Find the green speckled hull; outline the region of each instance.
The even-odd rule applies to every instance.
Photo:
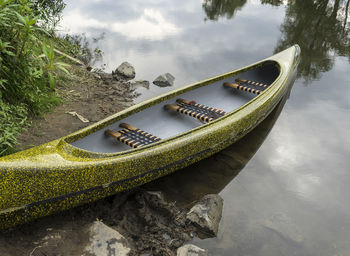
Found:
[[[145,183],[184,167],[209,156],[223,149],[245,135],[264,119],[273,109],[287,91],[288,87],[293,81],[293,76],[299,59],[300,51],[298,46],[294,46],[267,59],[239,70],[215,77],[180,89],[139,104],[68,136],[16,154],[0,158],[0,228],[2,229],[59,211],[71,208]],[[270,87],[261,94],[237,109],[218,119],[180,134],[141,148],[114,153],[100,153],[92,152],[73,146],[71,143],[122,119],[159,103],[187,92],[233,76],[254,68],[267,61],[273,61],[277,63],[279,68],[279,75]]]

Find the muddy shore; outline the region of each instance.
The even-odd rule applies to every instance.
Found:
[[[27,255],[34,256],[45,255],[50,256],[59,255],[145,255],[178,255],[176,250],[195,236],[206,237],[211,237],[216,234],[208,232],[190,220],[187,215],[191,207],[176,206],[175,202],[166,201],[160,192],[151,192],[144,188],[137,188],[101,200],[31,222],[0,233],[0,255]],[[87,126],[134,104],[134,99],[139,96],[136,89],[140,84],[128,79],[116,77],[114,73],[110,74],[89,72],[78,66],[73,66],[70,71],[72,75],[64,85],[58,88],[58,94],[63,98],[63,103],[43,117],[36,117],[31,120],[31,125],[19,138],[19,149],[23,149],[38,145],[63,136]],[[103,252],[101,238],[96,233],[98,228],[104,234],[119,234],[124,239],[106,238],[107,248]],[[199,250],[196,255],[207,255],[207,252]],[[123,254],[120,248],[125,248],[130,250]],[[218,217],[220,222],[222,205]],[[114,247],[120,242],[120,247]]]
[[[140,188],[125,192],[63,212],[34,221],[0,233],[0,256],[21,255],[40,256],[38,255],[54,256],[61,255],[78,256],[131,255],[177,255],[176,250],[195,236],[203,235],[201,231],[186,219],[186,209],[177,207],[174,203],[165,202],[160,193],[146,191]],[[91,232],[91,228],[98,223],[102,224],[102,235],[116,229],[125,239],[124,244],[125,248],[129,248],[129,252],[125,254],[117,251],[109,251],[106,245],[116,242],[111,238],[96,238],[96,234]],[[101,253],[92,246],[95,243],[100,243],[101,250],[104,245],[106,253]]]
[[[111,74],[99,75],[96,73],[92,73],[79,66],[72,66],[70,70],[71,75],[67,80],[57,87],[57,94],[61,97],[63,102],[43,117],[35,117],[30,120],[31,126],[19,136],[18,140],[20,149],[36,146],[41,144],[61,137],[90,125],[108,116],[133,105],[133,100],[139,95],[132,86],[130,82],[121,80],[114,80]],[[79,114],[83,118],[88,120],[88,122],[84,122],[77,117],[68,112]]]

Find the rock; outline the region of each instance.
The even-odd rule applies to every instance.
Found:
[[[154,84],[160,87],[166,87],[173,86],[173,84],[175,79],[174,75],[173,77],[170,73],[166,73],[164,74],[159,76],[153,81],[153,85]]]
[[[98,79],[98,76],[103,82],[103,83],[108,85],[112,83],[113,83],[114,79],[115,80],[112,74],[107,73],[103,72],[93,72],[94,76],[94,77]]]
[[[276,213],[263,221],[262,225],[266,228],[271,230],[278,234],[281,237],[287,240],[291,241],[295,243],[300,243],[304,241],[304,239],[297,227],[297,225],[286,215],[282,213]]]
[[[150,85],[149,81],[145,80],[136,80],[138,81],[131,82],[131,87],[134,89],[141,87],[143,87],[147,89],[151,88],[150,87]]]
[[[126,239],[117,231],[111,228],[104,224],[100,221],[95,221],[89,228],[90,239],[90,243],[86,246],[85,251],[92,255],[101,256],[99,255],[120,256],[124,256],[128,255],[131,250]]]
[[[219,195],[215,194],[210,194],[203,197],[197,204],[193,206],[187,214],[187,219],[195,225],[200,231],[204,232],[206,236],[211,237],[216,236],[218,231],[219,223],[222,217],[223,199]]]
[[[131,79],[135,78],[135,70],[133,66],[129,63],[128,62],[124,62],[113,72],[112,73],[114,78],[115,78],[118,80],[131,80]]]
[[[209,255],[207,251],[197,246],[191,244],[187,244],[182,246],[177,249],[177,256],[207,256]]]

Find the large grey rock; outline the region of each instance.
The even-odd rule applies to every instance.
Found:
[[[182,246],[177,249],[177,256],[207,256],[209,255],[207,251],[197,246],[191,244],[187,244]]]
[[[216,236],[218,231],[219,224],[222,216],[223,200],[219,195],[215,194],[210,194],[203,197],[197,204],[193,206],[187,214],[187,219],[190,221],[202,231],[209,237]]]
[[[123,62],[113,73],[113,77],[117,79],[118,80],[122,79],[123,80],[130,80],[134,78],[135,78],[135,70],[134,68],[131,64],[127,62]]]
[[[84,250],[92,255],[100,256],[102,255],[115,256],[127,256],[131,250],[126,239],[117,231],[111,228],[104,224],[100,221],[95,221],[89,228],[90,241]]]
[[[173,85],[175,79],[174,75],[173,77],[170,73],[166,73],[164,74],[159,76],[153,81],[153,85],[154,84],[160,87],[168,87]]]

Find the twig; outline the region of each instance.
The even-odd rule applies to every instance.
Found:
[[[86,66],[83,62],[75,58],[68,55],[67,54],[60,51],[56,49],[54,49],[54,53],[55,51],[56,53],[61,55],[78,64],[82,66]]]

